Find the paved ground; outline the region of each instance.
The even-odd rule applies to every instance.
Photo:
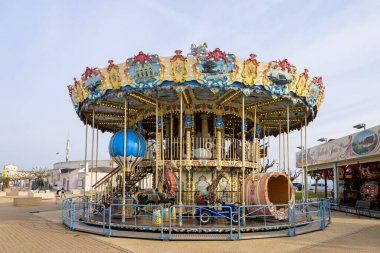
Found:
[[[11,204],[12,198],[0,197],[0,252],[110,252],[163,252],[167,253],[176,252],[215,252],[219,253],[236,252],[342,252],[380,252],[380,219],[358,218],[352,215],[347,215],[337,212],[333,212],[333,223],[325,230],[292,237],[238,241],[228,241],[224,242],[214,241],[181,242],[177,241],[156,241],[120,238],[111,238],[72,231],[60,224],[60,206],[51,201],[44,201],[42,206],[32,207],[13,207]],[[41,212],[37,215],[30,212]]]

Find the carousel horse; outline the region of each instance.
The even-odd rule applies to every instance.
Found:
[[[138,204],[142,205],[153,204],[162,204],[169,203],[174,206],[175,200],[175,195],[167,194],[169,193],[164,192],[164,186],[165,182],[163,181],[162,181],[158,189],[145,189],[136,193],[135,192],[134,198]]]

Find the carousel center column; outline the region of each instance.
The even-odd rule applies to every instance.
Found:
[[[162,119],[160,115],[158,104],[157,103],[156,110],[156,157],[155,155],[156,163],[156,168],[154,180],[155,182],[154,181],[155,188],[158,188],[159,178],[158,179],[159,172],[159,168],[161,167],[161,163],[162,153],[161,155],[162,140],[161,136],[162,130]]]
[[[192,190],[192,180],[193,174],[191,170],[191,144],[192,146],[191,139],[191,131],[193,126],[192,111],[190,106],[186,106],[188,107],[185,110],[185,123],[184,123],[186,138],[186,160],[187,180],[186,189],[188,193]],[[188,197],[189,195],[189,199],[185,199],[188,203],[185,204],[191,204],[193,201],[193,194],[187,194]]]
[[[216,144],[217,152],[217,170],[220,170],[221,168],[222,149],[222,132],[224,128],[223,117],[221,113],[221,110],[218,110],[217,112],[216,121],[216,125],[215,123],[217,134],[217,140]]]
[[[201,134],[202,138],[207,138],[209,133],[208,130],[208,115],[207,113],[203,113],[201,116],[202,123]]]

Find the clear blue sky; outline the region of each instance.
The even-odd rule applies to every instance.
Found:
[[[11,162],[21,168],[51,167],[55,160],[64,160],[65,142],[69,135],[71,142],[71,160],[79,160],[84,158],[84,127],[77,117],[71,104],[66,87],[73,77],[81,74],[86,66],[106,66],[109,59],[121,62],[140,51],[170,56],[176,48],[188,52],[191,43],[208,42],[210,49],[217,47],[235,54],[239,57],[247,57],[253,51],[261,62],[286,58],[300,69],[309,68],[311,75],[322,75],[326,88],[326,98],[316,119],[309,127],[309,145],[315,145],[319,137],[336,138],[355,132],[351,125],[363,122],[369,127],[380,124],[379,88],[380,44],[380,1],[220,1],[172,1],[27,1],[2,1],[0,3],[1,14],[0,19],[1,36],[0,45],[0,82],[1,86],[0,113],[2,120],[0,126],[0,166]],[[111,135],[101,134],[99,158],[108,158],[106,145]],[[294,165],[294,155],[300,134],[291,134],[291,158]],[[277,149],[274,140],[272,154],[277,158]]]

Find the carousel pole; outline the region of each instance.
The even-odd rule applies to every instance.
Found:
[[[282,170],[285,174],[286,169],[285,162],[286,164],[285,149],[286,151],[285,146],[285,128],[282,134]]]
[[[245,160],[245,145],[246,147],[245,138],[245,96],[243,92],[242,97],[242,204],[244,207],[245,203],[245,186],[244,182],[245,178],[245,165],[246,167]]]
[[[122,185],[122,221],[124,224],[125,220],[125,213],[126,195],[126,187],[125,183],[126,179],[125,173],[126,175],[126,152],[127,146],[126,148],[127,136],[127,99],[125,96],[124,115],[124,133],[123,156],[123,166]]]
[[[304,136],[305,140],[305,200],[307,203],[308,199],[308,157],[307,140],[307,115],[305,111],[305,138]]]
[[[173,122],[172,111],[170,114],[170,159],[172,162],[173,158]]]
[[[282,163],[281,156],[281,124],[280,122],[279,129],[279,163],[278,161],[279,165],[278,170],[281,171],[281,161]]]
[[[86,116],[85,127],[85,150],[84,167],[84,180],[83,184],[85,184],[81,186],[83,186],[84,194],[85,197],[86,195],[86,183],[87,179],[86,181],[87,173],[87,147],[88,131],[88,120]]]
[[[180,92],[180,127],[179,131],[180,139],[180,152],[179,157],[180,161],[179,170],[180,170],[179,177],[179,206],[180,204],[179,213],[179,226],[182,226],[182,206],[181,208],[182,202],[182,166],[183,146],[183,122],[183,98],[182,89]]]
[[[300,135],[301,139],[301,162],[302,178],[302,182],[303,188],[305,187],[304,184],[304,170],[303,165],[304,167],[303,160],[303,148],[304,150],[303,143],[303,130],[302,121],[301,123],[301,129],[300,127],[301,133],[301,137]],[[302,201],[304,202],[305,195],[304,192],[304,188],[302,191]]]
[[[265,149],[265,138],[266,132],[266,128],[264,125],[263,130],[263,163],[264,169],[266,165],[266,160],[265,160],[266,158],[266,154],[267,156]]]
[[[95,108],[93,105],[92,118],[92,142],[91,159],[91,163],[90,180],[90,202],[92,202],[93,198],[93,177],[94,159],[94,136],[95,130],[94,132],[95,124]]]
[[[289,105],[287,105],[287,170],[289,181],[290,179],[290,162],[289,155],[290,157],[289,148],[289,131],[290,127],[289,122]],[[289,186],[288,188],[288,192],[289,202],[291,199],[291,192],[290,187],[292,186]]]
[[[158,102],[156,98],[156,141],[155,139],[156,143],[155,142],[156,146],[156,159],[155,176],[155,186],[156,190],[158,186],[158,169],[159,163],[158,165],[159,160],[157,156],[159,152],[158,151]]]
[[[179,128],[180,134],[180,152],[179,156],[180,160],[180,173],[179,178],[180,176],[179,185],[180,191],[179,200],[179,204],[182,205],[182,166],[183,140],[182,126],[183,124],[183,114],[182,116],[183,110],[183,96],[182,91],[181,89],[180,98],[180,130]]]
[[[96,138],[96,161],[95,165],[96,169],[95,176],[95,183],[97,183],[98,179],[98,153],[99,138],[99,130],[97,127]],[[96,195],[98,199],[98,190],[96,190],[97,195]]]
[[[258,162],[256,160],[256,153],[257,151],[256,146],[257,148],[256,141],[256,123],[257,125],[256,118],[256,106],[254,109],[254,129],[253,140],[254,144],[253,142],[254,146],[253,144],[254,152],[253,161],[254,163]]]
[[[109,195],[111,198],[111,196],[113,192],[113,185],[114,177],[116,182],[117,175],[117,173],[115,177],[115,175],[111,177],[111,191]],[[113,171],[114,167],[114,165],[113,160],[111,155],[110,155],[111,171]]]
[[[164,139],[164,126],[163,109],[163,105],[161,105],[161,137],[161,144],[162,162],[162,182],[164,182],[165,174],[165,156]]]

